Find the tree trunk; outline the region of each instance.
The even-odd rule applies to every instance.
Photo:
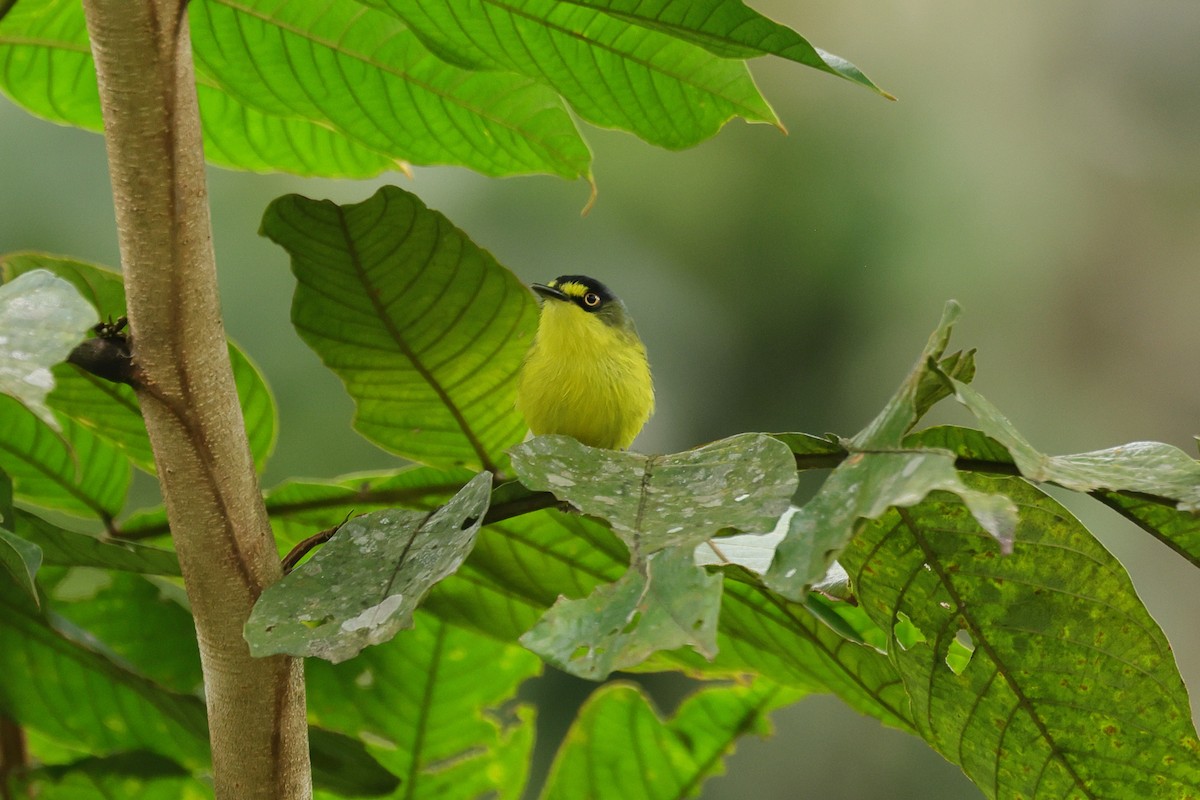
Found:
[[[254,601],[281,573],[239,408],[220,313],[186,5],[178,0],[85,0],[84,4],[99,83],[127,297],[137,388],[194,617],[203,665],[216,795],[220,800],[311,797],[302,661],[283,657],[252,659],[241,631]]]

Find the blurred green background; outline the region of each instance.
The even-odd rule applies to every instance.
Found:
[[[321,477],[397,463],[349,431],[352,405],[336,380],[291,332],[288,320],[292,281],[284,253],[256,234],[268,201],[286,191],[350,202],[368,197],[382,181],[416,191],[527,282],[575,272],[599,276],[627,300],[650,351],[660,399],[657,413],[636,446],[648,452],[674,451],[744,430],[853,433],[870,419],[911,365],[949,297],[966,307],[953,345],[979,348],[977,385],[1041,450],[1058,453],[1086,451],[1144,438],[1169,442],[1193,454],[1200,420],[1200,6],[1189,0],[976,4],[817,2],[753,2],[754,6],[856,64],[900,99],[893,104],[840,80],[778,60],[753,62],[755,76],[790,133],[735,122],[713,141],[681,154],[656,150],[626,135],[590,130],[600,195],[589,216],[580,217],[589,189],[544,178],[489,180],[457,169],[428,169],[357,184],[211,171],[213,219],[229,333],[261,364],[278,397],[283,429],[266,484],[294,475]],[[917,741],[853,714],[831,698],[813,698],[779,714],[775,739],[745,742],[705,798],[978,798],[959,772]],[[32,248],[116,266],[118,255],[102,140],[94,135],[48,125],[0,99],[0,252]],[[1174,644],[1185,681],[1200,686],[1200,638],[1195,625],[1200,576],[1157,543],[1107,510],[1071,498],[1070,505],[1127,565],[1143,598]],[[578,702],[579,686],[559,679],[563,706]],[[948,406],[937,421],[967,421]],[[554,734],[553,698],[547,708],[547,737]]]

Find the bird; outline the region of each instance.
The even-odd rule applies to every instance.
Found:
[[[518,377],[517,406],[534,435],[565,434],[590,447],[627,450],[652,414],[655,402],[652,377],[646,351],[625,304],[600,281],[583,275],[564,275],[543,284],[532,284],[532,289],[543,298],[538,327]]]

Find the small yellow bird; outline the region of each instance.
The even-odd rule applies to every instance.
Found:
[[[646,351],[623,302],[603,284],[589,276],[571,275],[558,277],[547,284],[533,284],[532,288],[544,298],[537,332],[525,360],[518,382],[517,406],[534,434],[566,434],[589,446],[623,450],[631,444],[654,410],[654,392]]]

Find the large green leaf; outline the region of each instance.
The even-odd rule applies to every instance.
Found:
[[[760,680],[749,686],[736,685],[701,689],[685,701],[668,721],[661,718],[639,687],[623,683],[608,684],[593,693],[578,714],[556,756],[541,800],[617,797],[633,800],[672,800],[696,795],[705,779],[723,772],[723,758],[732,752],[739,737],[751,733],[766,737],[771,731],[767,713],[801,698],[804,694]]]
[[[99,132],[102,124],[95,73],[81,5],[73,0],[26,0],[0,23],[0,86],[11,98],[31,112],[53,121]],[[204,126],[205,156],[218,165],[254,171],[281,171],[337,177],[368,177],[398,166],[396,157],[373,151],[314,120],[268,114],[244,104],[219,87],[213,78],[201,72],[197,77],[199,104]]]
[[[0,287],[0,392],[15,398],[46,424],[57,430],[59,425],[44,400],[54,385],[51,368],[64,360],[96,320],[95,312],[69,283],[44,270],[34,270],[3,283]]]
[[[1019,478],[970,476],[968,482],[979,490],[1003,493],[1017,501],[1022,511],[1012,554],[1005,557],[964,506],[941,494],[909,509],[896,509],[864,527],[842,556],[864,608],[881,627],[891,632],[903,621],[910,647],[890,646],[890,655],[911,698],[916,729],[933,747],[960,766],[989,797],[1178,798],[1192,796],[1200,781],[1200,752],[1187,698],[1165,637],[1143,607],[1123,569],[1062,506]]]
[[[637,558],[671,546],[695,545],[718,535],[722,530],[765,531],[773,528],[777,519],[789,506],[797,485],[794,460],[788,448],[772,437],[759,434],[743,434],[677,454],[653,456],[588,447],[567,436],[539,436],[512,449],[513,466],[523,483],[530,488],[548,491],[587,514],[608,520]]]
[[[400,798],[436,797],[451,800],[482,797],[519,798],[525,783],[533,739],[532,708],[510,704],[520,684],[541,671],[540,661],[517,646],[498,642],[442,622],[422,612],[417,614],[415,627],[382,646],[366,650],[351,662],[335,665],[313,660],[306,666],[310,718],[321,726],[363,739],[370,754],[402,780],[399,789],[390,796]]]
[[[703,4],[604,2],[561,3],[548,0],[407,3],[340,0],[315,4],[292,0],[197,0],[188,7],[207,159],[237,169],[362,178],[412,163],[462,165],[493,176],[537,172],[590,180],[590,154],[565,105],[596,124],[628,130],[652,142],[675,148],[698,144],[736,115],[751,121],[776,121],[740,59],[770,53],[876,88],[850,63],[814,48],[799,35],[732,0],[705,0]],[[81,6],[73,0],[24,0],[0,20],[0,88],[22,106],[48,119],[97,131],[102,128],[95,74]]]
[[[590,153],[557,95],[532,81],[510,73],[465,71],[433,56],[399,20],[368,5],[345,0],[315,4],[293,0],[281,3],[258,0],[208,0],[191,5],[190,19],[198,72],[242,105],[274,117],[293,118],[328,127],[359,146],[411,163],[463,165],[489,175],[544,172],[570,178],[588,176]]]
[[[724,123],[736,116],[752,122],[777,123],[776,117],[755,86],[745,65],[739,61],[722,59],[700,47],[656,29],[634,26],[624,19],[583,6],[549,0],[525,0],[517,4],[490,0],[406,2],[388,0],[387,6],[411,28],[431,50],[447,61],[474,69],[501,70],[526,75],[554,89],[584,119],[601,127],[627,130],[656,145],[676,149],[694,145],[716,133]]]
[[[536,305],[528,289],[437,211],[430,210],[415,196],[394,187],[384,187],[365,202],[343,206],[289,194],[271,203],[264,216],[262,232],[288,250],[298,283],[292,309],[292,321],[303,338],[342,379],[356,403],[355,427],[371,440],[403,456],[438,466],[465,466],[496,471],[505,461],[504,451],[523,437],[526,425],[515,407],[516,377],[535,325]]]
[[[368,646],[388,641],[399,631],[412,626],[412,615],[431,586],[455,571],[470,552],[488,505],[491,482],[490,473],[480,473],[443,507],[432,513],[395,509],[363,515],[347,522],[315,557],[262,593],[246,625],[246,637],[252,653],[259,656],[278,653],[325,658],[336,663],[348,659]]]
[[[153,456],[134,390],[129,386],[104,380],[71,364],[61,364],[53,370],[56,385],[46,401],[52,409],[70,417],[90,431],[114,444],[137,466],[148,472],[155,472]],[[45,270],[72,284],[104,320],[115,320],[125,315],[126,307],[121,274],[89,263],[43,254],[26,252],[0,256],[0,280],[12,281],[35,270]],[[257,467],[261,470],[274,447],[277,434],[276,412],[274,400],[258,368],[231,342],[229,355],[251,449]]]

